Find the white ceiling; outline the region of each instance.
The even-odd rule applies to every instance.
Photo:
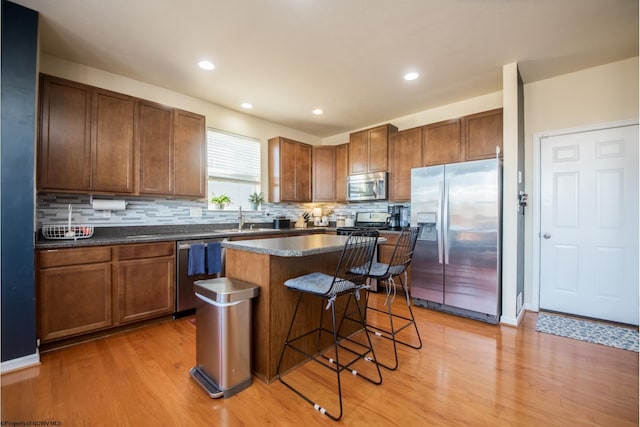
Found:
[[[503,65],[517,61],[524,83],[535,81],[631,57],[638,56],[638,0],[181,0],[12,0],[41,13],[41,50],[46,53],[196,97],[239,111],[241,102],[251,102],[255,107],[248,113],[320,137],[347,132],[452,102],[501,90]],[[206,72],[197,67],[197,62],[204,57],[216,63],[216,70]],[[404,72],[417,70],[422,76],[412,83],[402,80]],[[310,111],[320,106],[326,114],[314,117]]]

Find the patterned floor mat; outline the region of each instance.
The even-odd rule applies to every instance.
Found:
[[[632,351],[639,352],[639,335],[638,330],[590,321],[545,313],[540,312],[538,316],[536,327],[536,331],[589,342],[618,348]]]

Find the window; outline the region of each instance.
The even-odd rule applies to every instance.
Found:
[[[211,197],[215,194],[216,196],[224,194],[231,198],[230,208],[236,209],[240,206],[247,209],[251,208],[248,199],[249,195],[254,192],[260,192],[260,140],[212,129],[207,129],[208,173],[208,196],[210,209],[215,207],[211,202]]]

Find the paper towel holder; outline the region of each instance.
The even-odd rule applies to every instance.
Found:
[[[103,199],[94,199],[92,195],[90,197],[90,203],[94,210],[107,211],[115,210],[116,211],[121,211],[126,209],[127,202],[123,200]]]

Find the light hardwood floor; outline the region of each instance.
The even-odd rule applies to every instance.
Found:
[[[64,426],[302,426],[306,427],[341,424],[352,426],[398,425],[403,426],[591,426],[638,426],[638,354],[632,352],[535,332],[536,313],[527,313],[521,327],[495,326],[421,308],[414,308],[425,346],[420,350],[400,347],[400,366],[397,371],[383,370],[383,384],[376,386],[343,374],[344,416],[339,423],[331,421],[277,381],[269,385],[255,379],[251,387],[228,399],[210,399],[187,373],[195,363],[195,327],[188,318],[168,321],[71,347],[42,354],[39,366],[2,375],[2,421],[59,421]],[[387,343],[375,344],[380,358],[388,356]],[[322,375],[313,378],[323,382]]]

